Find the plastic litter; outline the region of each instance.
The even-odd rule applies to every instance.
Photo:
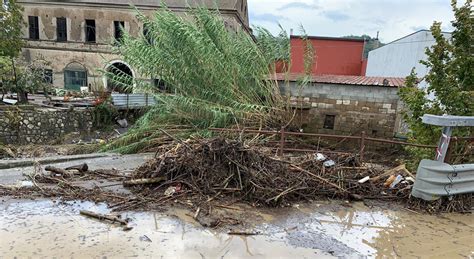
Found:
[[[31,187],[35,186],[33,184],[33,182],[25,180],[23,182],[22,180],[19,184],[20,187]]]
[[[328,160],[326,161],[322,164],[326,167],[331,167],[335,165],[335,162],[332,160]]]
[[[169,197],[170,196],[171,196],[176,193],[177,189],[176,187],[172,186],[168,188],[167,188],[164,193],[164,195]]]
[[[389,187],[394,181],[396,177],[395,175],[391,175],[385,182],[384,185],[385,187]]]
[[[315,155],[315,159],[318,161],[322,161],[326,160],[326,156],[324,154],[320,153],[316,153]]]
[[[125,119],[120,119],[116,121],[118,122],[117,123],[121,126],[119,127],[126,128],[128,127],[128,121]]]
[[[390,188],[394,188],[397,185],[404,179],[403,176],[399,175],[397,175],[393,182],[390,184]]]
[[[366,182],[370,179],[370,176],[367,176],[363,178],[358,181],[358,183],[362,184]]]

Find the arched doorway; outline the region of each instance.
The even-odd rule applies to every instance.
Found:
[[[80,91],[80,87],[88,86],[87,83],[87,70],[84,65],[81,64],[77,62],[72,62],[65,67],[64,72],[64,85],[65,89],[69,90]]]
[[[105,68],[108,74],[105,79],[105,87],[108,92],[131,93],[132,91],[131,87],[127,87],[126,85],[132,86],[132,79],[135,77],[134,72],[129,65],[124,62],[120,61],[114,61],[109,63],[109,65]],[[120,77],[127,80],[117,80],[117,77]]]

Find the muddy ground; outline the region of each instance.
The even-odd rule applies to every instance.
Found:
[[[122,213],[123,217],[130,218],[133,229],[125,232],[119,227],[81,216],[77,213],[82,209],[105,213],[111,212],[106,205],[87,202],[73,201],[64,203],[51,200],[39,200],[33,201],[17,200],[4,197],[0,205],[0,237],[0,253],[4,258],[49,257],[95,258],[99,257],[208,258],[324,258],[328,257],[361,258],[367,257],[402,258],[465,258],[473,255],[474,249],[472,242],[474,223],[470,215],[451,214],[447,215],[422,215],[402,210],[384,209],[377,207],[370,208],[361,203],[346,204],[337,202],[320,201],[309,204],[295,204],[292,208],[278,209],[252,209],[240,204],[238,208],[249,211],[254,215],[246,220],[252,225],[248,229],[259,234],[251,236],[240,236],[228,235],[226,230],[218,230],[203,228],[191,217],[192,213],[177,206],[171,206],[160,212],[130,212]]]

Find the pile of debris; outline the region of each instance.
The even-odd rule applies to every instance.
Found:
[[[269,150],[256,146],[245,146],[242,142],[220,138],[213,138],[183,142],[168,146],[168,150],[136,170],[132,177],[138,187],[131,187],[135,192],[150,195],[160,195],[184,192],[188,192],[194,199],[196,203],[221,199],[230,199],[247,202],[257,206],[278,206],[290,204],[294,202],[314,200],[323,197],[361,200],[366,198],[373,199],[404,199],[408,198],[414,178],[403,166],[382,174],[383,170],[360,166],[356,156],[350,155],[340,155],[328,157],[322,154],[308,155],[289,159],[275,158]]]

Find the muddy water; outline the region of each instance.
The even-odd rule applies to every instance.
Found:
[[[377,209],[370,209],[363,205],[355,203],[352,208],[335,210],[328,212],[324,212],[324,206],[316,210],[320,212],[314,212],[314,207],[299,209],[308,217],[296,217],[299,226],[305,229],[318,230],[335,239],[350,248],[365,256],[381,258],[411,258],[415,257],[428,258],[464,258],[469,257],[474,258],[474,215],[446,214],[436,216],[432,215],[420,214],[402,210],[397,211]],[[296,219],[290,218],[285,224],[290,224]]]
[[[253,258],[277,257],[294,258],[312,258],[316,256],[329,257],[327,253],[309,248],[289,247],[282,242],[274,242],[268,241],[266,236],[244,237],[232,236],[203,229],[175,217],[171,217],[156,213],[128,213],[124,215],[132,219],[133,230],[126,232],[119,228],[78,215],[79,209],[85,209],[97,212],[108,213],[106,205],[97,205],[87,202],[65,205],[59,205],[49,201],[38,201],[36,202],[9,202],[0,207],[0,258],[54,257],[59,258],[102,258],[106,257],[113,258],[133,257],[148,258]]]
[[[83,202],[60,204],[48,200],[38,201],[20,201],[10,200],[0,203],[0,258],[52,257],[95,258],[99,257],[196,258],[309,258],[332,257],[358,258],[367,257],[392,258],[396,257],[451,258],[465,258],[474,255],[474,219],[472,215],[462,215],[454,214],[439,216],[421,215],[405,211],[394,211],[378,209],[370,209],[358,203],[349,208],[332,204],[313,204],[292,209],[268,211],[262,212],[254,228],[263,235],[249,237],[229,236],[224,231],[218,232],[204,229],[194,222],[188,211],[174,209],[165,213],[124,213],[123,216],[131,218],[133,230],[125,232],[120,228],[78,215],[80,208],[101,213],[110,212],[105,205]]]

